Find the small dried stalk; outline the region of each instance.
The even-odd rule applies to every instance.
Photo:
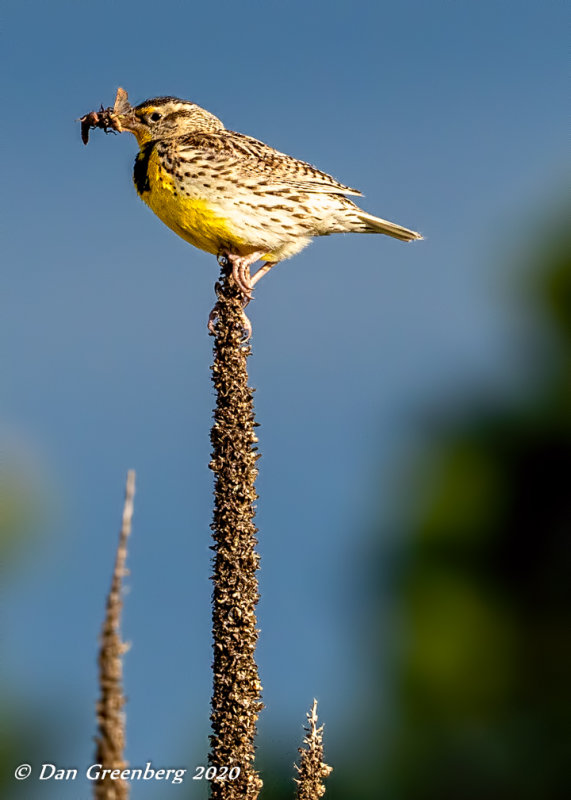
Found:
[[[326,790],[322,781],[330,775],[332,768],[323,762],[323,726],[317,727],[317,701],[314,699],[311,711],[307,713],[308,727],[303,729],[307,732],[304,741],[305,747],[301,747],[297,750],[301,754],[300,766],[294,765],[300,777],[295,780],[298,785],[296,800],[317,800],[323,796]]]
[[[99,681],[101,694],[97,706],[98,734],[96,738],[96,763],[101,764],[103,769],[122,770],[128,765],[124,758],[125,734],[125,717],[123,711],[125,703],[122,687],[122,658],[128,647],[121,639],[120,624],[122,605],[121,591],[123,577],[126,573],[125,565],[127,553],[127,541],[130,534],[134,506],[135,480],[135,472],[131,470],[127,476],[123,517],[111,587],[107,601],[106,614],[102,630],[99,657]],[[126,800],[129,796],[129,784],[121,779],[111,780],[107,777],[94,783],[94,800]]]

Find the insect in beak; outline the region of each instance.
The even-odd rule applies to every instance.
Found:
[[[111,131],[116,132],[120,132],[124,130],[131,130],[131,125],[135,124],[135,119],[132,108],[128,101],[128,94],[124,89],[118,88],[114,106],[105,108],[101,104],[100,111],[92,111],[80,118],[81,128],[81,135],[83,143],[87,146],[89,139],[90,129],[101,128],[107,133]]]

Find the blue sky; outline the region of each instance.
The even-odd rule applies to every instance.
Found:
[[[510,294],[519,265],[505,266],[533,231],[534,220],[560,189],[564,142],[564,3],[337,2],[151,3],[7,2],[2,29],[5,62],[2,299],[0,337],[2,422],[8,457],[23,461],[50,498],[50,506],[8,588],[6,684],[30,708],[64,708],[67,765],[90,763],[96,688],[95,648],[115,549],[126,469],[137,469],[138,485],[123,633],[133,644],[125,669],[128,710],[128,757],[132,764],[194,765],[203,759],[210,691],[209,531],[212,481],[208,468],[212,392],[209,382],[212,343],[205,329],[218,270],[215,259],[176,238],[137,198],[130,180],[136,144],[132,137],[93,133],[87,149],[81,144],[77,117],[112,100],[121,85],[135,102],[164,93],[201,103],[232,127],[310,162],[364,193],[364,209],[422,232],[426,241],[406,246],[382,236],[335,236],[317,242],[263,280],[248,311],[254,327],[251,375],[260,429],[259,528],[262,559],[259,662],[267,707],[260,726],[293,761],[305,711],[317,695],[333,752],[359,725],[361,687],[371,678],[361,653],[347,645],[361,610],[353,600],[370,516],[389,502],[393,465],[415,442],[410,426],[414,410],[450,392],[512,390],[520,379],[516,301]],[[38,798],[76,797],[77,788],[41,786]]]

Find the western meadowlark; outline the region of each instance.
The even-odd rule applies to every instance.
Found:
[[[423,238],[418,233],[365,212],[346,196],[362,194],[358,190],[348,187],[309,164],[282,153],[251,137],[226,129],[219,119],[194,103],[169,96],[152,98],[134,107],[129,104],[126,91],[119,89],[113,109],[93,112],[82,119],[85,143],[91,126],[133,132],[140,147],[134,166],[134,184],[140,197],[168,227],[192,245],[230,261],[234,277],[247,303],[258,280],[279,262],[301,251],[313,237],[345,232],[380,233],[405,241]],[[251,276],[250,267],[260,260],[263,265]]]

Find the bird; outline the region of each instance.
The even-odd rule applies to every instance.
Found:
[[[347,196],[363,196],[360,191],[345,185],[310,164],[281,152],[250,136],[227,129],[219,118],[195,103],[172,96],[153,97],[133,107],[125,90],[119,88],[114,106],[105,122],[116,130],[134,133],[139,147],[132,178],[138,195],[165,224],[186,241],[198,248],[230,262],[234,279],[242,294],[245,306],[251,298],[253,286],[278,263],[299,253],[315,237],[347,232],[384,234],[405,242],[423,238],[415,231],[365,212]],[[262,263],[253,275],[250,269],[258,262]]]

